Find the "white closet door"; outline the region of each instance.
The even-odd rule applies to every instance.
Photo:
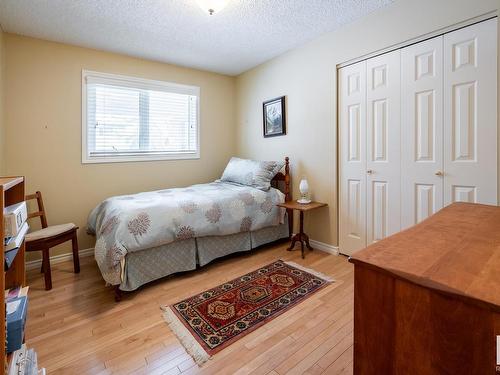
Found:
[[[403,229],[416,224],[434,213],[443,206],[443,106],[443,36],[435,38],[401,49],[401,133],[402,155],[401,184],[402,194],[401,199],[402,225]]]
[[[339,70],[339,117],[340,173],[340,199],[339,210],[340,214],[339,233],[340,251],[345,254],[349,254],[366,246],[366,63],[364,61]]]
[[[497,204],[497,63],[497,18],[449,33],[444,36],[444,197],[445,205],[455,201],[461,201]]]
[[[367,245],[399,231],[401,226],[400,215],[400,170],[401,166],[400,141],[400,49],[371,59],[366,62],[367,82],[366,102],[367,114],[367,163],[365,172],[367,177]]]

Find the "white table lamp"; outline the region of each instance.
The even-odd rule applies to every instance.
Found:
[[[312,200],[308,199],[309,187],[307,180],[304,178],[300,181],[299,188],[301,194],[301,198],[298,200],[296,201],[300,204],[307,204],[312,202],[310,201]]]

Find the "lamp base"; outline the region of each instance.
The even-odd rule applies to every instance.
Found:
[[[311,200],[310,199],[300,198],[302,199],[298,199],[297,202],[297,203],[302,204],[307,204],[311,203]]]

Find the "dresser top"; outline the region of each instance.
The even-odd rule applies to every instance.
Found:
[[[423,286],[464,297],[475,302],[484,303],[500,312],[500,207],[467,203],[454,203],[419,224],[367,247],[353,254],[350,259],[352,263],[380,270]]]

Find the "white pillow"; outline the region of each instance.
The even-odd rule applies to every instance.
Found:
[[[241,159],[236,157],[232,157],[225,169],[220,181],[231,182],[249,186],[265,191],[269,190],[271,186],[271,181],[274,177],[284,166],[284,162],[268,161],[258,161],[246,159]]]

